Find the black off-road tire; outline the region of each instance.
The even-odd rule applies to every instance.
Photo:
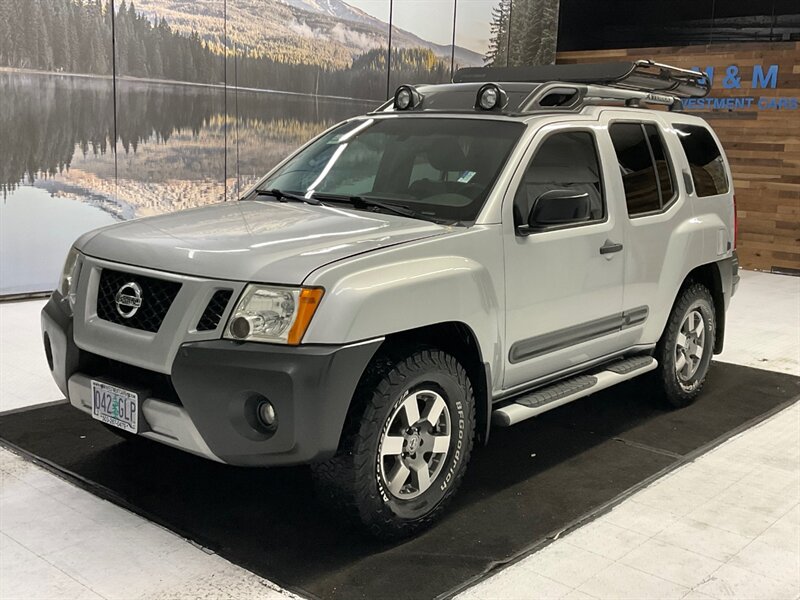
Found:
[[[655,383],[660,399],[670,407],[681,408],[689,405],[695,400],[704,385],[712,358],[716,332],[716,323],[714,301],[710,292],[704,285],[697,283],[690,283],[682,289],[675,303],[661,338],[656,347],[654,355],[660,365],[654,372]],[[676,370],[679,352],[677,346],[678,338],[682,326],[692,311],[698,311],[703,319],[705,335],[703,342],[703,348],[696,371],[688,378],[682,381]]]
[[[409,536],[427,527],[439,517],[462,481],[473,445],[475,422],[475,405],[472,386],[465,370],[453,356],[434,348],[418,348],[376,358],[367,370],[356,392],[337,454],[330,460],[312,465],[312,471],[318,493],[324,502],[376,538],[392,540]],[[441,468],[426,491],[409,500],[395,496],[388,488],[382,475],[380,454],[382,441],[401,405],[413,392],[434,389],[446,403],[450,425],[450,443]]]

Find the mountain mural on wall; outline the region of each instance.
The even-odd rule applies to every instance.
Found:
[[[359,22],[373,22],[379,20],[372,16],[342,0],[279,0],[283,3],[309,12],[325,14],[340,19]]]
[[[387,23],[353,6],[342,0],[279,0],[286,4],[308,12],[326,14],[338,19],[360,23],[372,26],[385,34],[388,29]],[[414,34],[394,26],[393,31],[393,43],[406,48],[427,48],[433,50],[436,55],[441,58],[449,59],[454,45],[441,45],[425,40]],[[484,55],[456,44],[455,49],[455,62],[462,66],[481,66],[484,62]]]
[[[228,0],[226,11],[228,35],[237,45],[253,55],[279,58],[281,62],[316,64],[334,68],[347,68],[355,57],[371,50],[388,46],[388,23],[352,6],[343,0]],[[164,17],[174,30],[186,34],[196,31],[207,42],[222,43],[222,3],[218,0],[138,0],[135,8],[153,21]],[[452,46],[433,43],[403,29],[393,26],[392,43],[394,48],[418,48],[432,51],[437,58],[450,62]],[[481,54],[459,46],[455,46],[455,62],[461,66],[483,65],[484,58]]]

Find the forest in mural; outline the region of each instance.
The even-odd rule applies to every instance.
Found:
[[[105,74],[111,73],[111,56],[108,50],[111,38],[111,15],[102,1],[96,0],[80,4],[70,0],[48,0],[44,2],[25,0],[3,0],[0,4],[0,65],[54,71]]]
[[[69,244],[84,231],[103,224],[232,199],[299,145],[338,121],[373,109],[401,83],[447,82],[459,66],[515,64],[518,60],[553,60],[558,0],[324,0],[0,0],[0,139],[14,141],[0,145],[0,296],[51,289]],[[529,27],[527,20],[540,14],[545,32]]]
[[[547,64],[555,62],[556,43],[559,5],[557,0],[499,0],[492,11],[491,36],[485,59],[487,66],[517,66]]]
[[[236,60],[238,86],[329,95],[345,95],[379,99],[385,96],[385,76],[389,62],[402,79],[424,83],[444,80],[450,76],[450,61],[426,47],[394,47],[390,59],[386,48],[376,47],[342,60],[333,60],[324,51],[315,57],[292,51],[292,45],[270,52],[257,46],[226,42],[222,35],[192,30],[188,32],[173,28],[167,18],[149,18],[146,13],[137,10],[135,3],[122,0],[117,6],[113,24],[115,46],[116,74],[125,76],[210,84],[225,84],[222,61],[227,53]],[[51,0],[45,3],[28,0],[7,0],[0,10],[0,66],[60,72],[106,75],[111,72],[109,46],[113,31],[110,4],[95,0],[80,3],[73,0]],[[25,23],[23,28],[12,27],[11,23]]]

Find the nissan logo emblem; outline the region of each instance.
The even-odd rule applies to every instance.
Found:
[[[139,284],[135,282],[128,282],[120,287],[115,297],[117,311],[122,317],[127,319],[134,316],[142,304],[142,290]]]

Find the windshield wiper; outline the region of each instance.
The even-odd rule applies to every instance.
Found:
[[[255,190],[256,196],[271,196],[282,202],[286,202],[290,200],[302,202],[313,205],[323,205],[317,198],[303,196],[289,192],[282,191],[276,188],[277,189],[259,189]]]
[[[373,199],[360,196],[353,196],[348,199],[352,204],[358,208],[364,208],[371,207],[380,208],[394,213],[403,216],[415,218],[426,217],[423,214],[411,209],[406,206]]]
[[[312,198],[289,192],[280,190],[276,189],[255,189],[256,196],[270,196],[276,198],[279,202],[297,201],[320,206],[325,206],[320,199],[333,202],[346,202],[357,208],[377,208],[406,217],[425,220],[441,224],[453,224],[453,220],[442,219],[411,209],[404,205],[397,204],[383,199],[375,199],[363,196],[351,196],[332,194],[315,194]]]
[[[369,197],[361,196],[353,196],[318,194],[327,201],[342,202],[347,202],[358,208],[379,208],[398,215],[412,218],[426,220],[438,223],[450,223],[450,221],[437,218],[432,216],[412,209],[405,205],[396,204],[392,201],[374,199]]]

